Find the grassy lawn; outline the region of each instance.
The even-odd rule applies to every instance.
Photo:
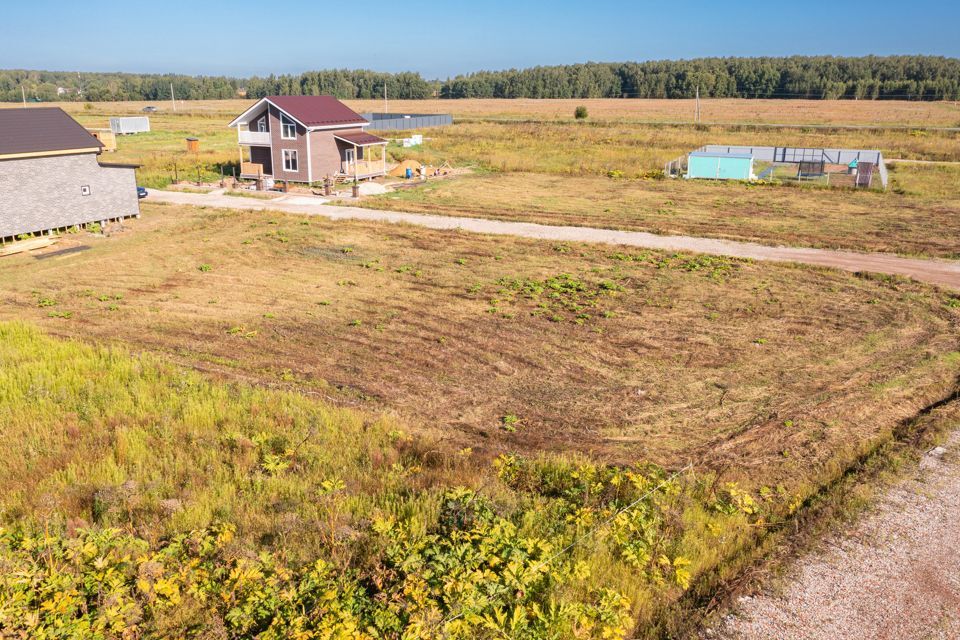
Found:
[[[394,411],[454,446],[471,446],[490,453],[573,449],[614,462],[646,459],[667,466],[679,466],[691,457],[744,459],[783,480],[794,465],[823,464],[852,442],[868,441],[885,423],[919,409],[951,379],[952,363],[939,358],[955,349],[955,315],[943,293],[911,283],[862,280],[845,274],[711,258],[617,251],[606,247],[560,245],[395,227],[342,224],[269,213],[220,211],[147,205],[144,220],[119,237],[92,242],[95,249],[65,259],[36,262],[22,256],[0,263],[0,280],[6,293],[2,317],[28,319],[59,335],[118,340],[220,373],[298,387],[353,405]],[[504,415],[517,415],[525,427],[509,433],[499,424]],[[716,444],[730,438],[737,444],[718,455]]]
[[[596,176],[562,176],[539,173],[480,173],[459,178],[431,181],[427,185],[361,201],[360,206],[414,212],[608,228],[753,241],[773,245],[810,246],[955,258],[960,257],[960,189],[960,165],[933,165],[891,164],[891,189],[885,192],[766,186],[747,187],[741,184],[675,180],[617,180]]]

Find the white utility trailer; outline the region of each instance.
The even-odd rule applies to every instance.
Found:
[[[113,133],[117,135],[121,135],[141,133],[150,131],[149,117],[137,116],[131,117],[114,117],[110,118],[110,128]]]

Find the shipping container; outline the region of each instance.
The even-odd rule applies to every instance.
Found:
[[[149,117],[137,116],[132,117],[114,117],[110,118],[110,128],[114,134],[121,135],[141,133],[150,131]]]

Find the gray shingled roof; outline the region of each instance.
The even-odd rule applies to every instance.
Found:
[[[100,149],[104,146],[81,125],[61,109],[57,107],[45,107],[43,108],[0,108],[0,156],[16,154],[24,154],[87,149]]]

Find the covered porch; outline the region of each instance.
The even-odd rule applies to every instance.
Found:
[[[240,145],[240,178],[247,179],[259,179],[272,176],[272,151],[270,146]]]
[[[338,176],[356,180],[383,176],[387,174],[386,159],[386,148],[388,141],[368,133],[362,132],[344,132],[346,133],[333,134],[341,154],[341,163]]]

